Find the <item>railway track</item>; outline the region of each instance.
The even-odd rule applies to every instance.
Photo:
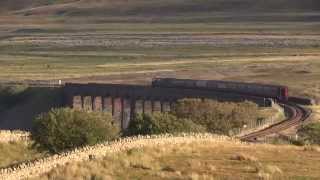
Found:
[[[258,138],[267,136],[276,133],[280,132],[289,128],[295,126],[299,125],[302,122],[309,116],[311,112],[310,112],[304,108],[292,102],[285,102],[279,105],[283,106],[287,114],[287,119],[283,121],[270,126],[270,127],[266,128],[262,130],[251,133],[240,137],[240,139],[244,141],[257,142]],[[0,82],[1,84],[12,85],[26,85],[32,87],[63,87],[64,85],[65,84],[60,84],[48,81],[27,81],[25,82]],[[257,96],[252,96],[250,97],[254,97],[258,98]],[[184,89],[188,89],[187,87],[185,88],[181,88]],[[182,87],[178,87],[176,88],[180,88]]]
[[[280,132],[282,131],[298,125],[302,122],[308,118],[311,113],[310,111],[296,104],[288,102],[289,103],[285,103],[281,104],[284,108],[287,114],[288,118],[285,120],[275,124],[265,129],[242,136],[240,139],[244,141],[254,142],[258,142],[258,138],[265,137],[265,136]]]

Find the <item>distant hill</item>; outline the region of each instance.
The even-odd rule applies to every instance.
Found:
[[[48,6],[57,4],[61,4],[78,1],[80,0],[1,0],[0,3],[0,12],[3,13],[20,10],[32,8],[42,6]]]
[[[187,13],[224,12],[301,12],[320,11],[320,0],[0,0],[0,13],[16,13],[24,15],[34,15],[45,14],[56,15],[79,16],[121,16],[144,15],[153,15],[157,16],[166,15],[179,15]]]

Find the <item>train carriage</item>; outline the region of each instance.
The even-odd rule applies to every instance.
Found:
[[[228,81],[208,80],[196,80],[186,79],[164,78],[157,78],[152,81],[152,86],[157,87],[164,87],[181,88],[185,88],[210,90],[226,92],[243,94],[255,96],[259,96],[263,97],[276,99],[280,101],[288,101],[288,88],[285,86],[269,85],[254,83],[248,83]]]

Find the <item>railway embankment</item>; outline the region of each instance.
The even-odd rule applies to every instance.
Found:
[[[247,135],[248,135],[252,133],[257,132],[270,127],[275,124],[285,120],[286,118],[285,110],[284,107],[276,103],[272,103],[272,109],[273,107],[276,111],[276,113],[271,116],[263,121],[263,123],[261,123],[254,127],[248,128],[244,128],[241,130],[239,130],[239,133],[234,136],[240,138]]]
[[[300,125],[306,121],[310,116],[312,112],[312,111],[301,106],[291,102],[288,102],[281,105],[283,106],[287,119],[278,123],[271,125],[271,126],[261,130],[242,136],[241,139],[245,141],[249,141],[254,142],[261,141],[261,138],[281,132],[290,128],[296,127]]]

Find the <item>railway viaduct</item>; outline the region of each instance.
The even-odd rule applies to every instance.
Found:
[[[186,89],[166,88],[153,87],[149,86],[131,85],[103,84],[77,84],[67,83],[64,87],[64,92],[65,106],[80,110],[93,111],[101,111],[110,112],[114,118],[118,122],[122,129],[126,129],[135,113],[142,113],[165,112],[170,111],[173,103],[180,99],[187,98],[214,99],[221,101],[229,101],[238,102],[247,100],[252,101],[261,106],[265,106],[269,101],[264,98],[248,96],[230,93],[201,90]]]

